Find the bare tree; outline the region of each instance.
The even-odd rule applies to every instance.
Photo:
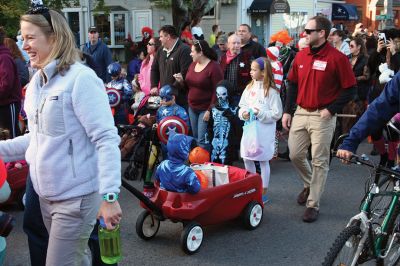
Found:
[[[149,0],[155,3],[156,6],[163,8],[171,8],[172,12],[173,24],[179,31],[185,22],[190,21],[194,19],[200,18],[206,13],[210,11],[216,4],[216,0]]]

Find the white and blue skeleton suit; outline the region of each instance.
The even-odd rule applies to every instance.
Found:
[[[210,118],[208,124],[207,136],[206,138],[211,144],[212,149],[211,152],[211,161],[224,164],[231,165],[233,161],[237,159],[238,152],[237,149],[237,144],[240,140],[241,135],[239,130],[241,122],[238,117],[238,107],[231,104],[235,101],[231,100],[233,90],[231,85],[228,81],[224,80],[217,84],[216,92],[217,96],[217,101],[215,106],[211,110]]]

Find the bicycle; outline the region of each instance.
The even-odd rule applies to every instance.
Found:
[[[327,254],[322,265],[358,265],[371,260],[375,259],[377,265],[397,265],[400,261],[400,218],[398,217],[400,212],[400,173],[373,163],[367,158],[354,155],[349,162],[370,167],[372,171],[371,175],[367,182],[373,179],[372,185],[369,185],[360,207],[360,212],[351,218],[346,227],[338,236]]]

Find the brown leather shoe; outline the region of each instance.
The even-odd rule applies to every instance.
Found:
[[[313,208],[307,208],[304,213],[303,218],[302,218],[304,222],[311,223],[317,220],[318,219],[319,211],[317,209]]]
[[[305,204],[307,201],[308,197],[310,193],[310,189],[311,188],[307,187],[303,189],[300,193],[297,198],[297,203],[300,205],[305,205]]]

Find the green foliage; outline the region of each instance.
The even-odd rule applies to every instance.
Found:
[[[24,14],[29,9],[30,5],[30,1],[26,0],[0,0],[0,26],[2,26],[6,29],[7,36],[12,37],[16,36],[19,29],[19,22],[20,16]],[[79,6],[79,0],[44,0],[44,3],[51,8],[56,10],[60,10],[65,7]]]
[[[62,10],[62,8],[68,7],[79,6],[79,0],[71,0],[73,1],[67,0],[43,0],[44,4],[48,6],[49,8],[60,11]]]
[[[105,4],[104,0],[95,0],[97,1],[93,1],[95,2],[95,6],[93,10],[95,12],[93,13],[97,13],[101,12],[106,14],[107,16],[110,12],[110,8],[107,6]]]
[[[16,36],[17,33],[19,29],[19,19],[21,15],[25,13],[28,9],[29,6],[27,1],[23,0],[0,0],[0,26],[2,26],[6,29],[7,36],[11,37]]]

